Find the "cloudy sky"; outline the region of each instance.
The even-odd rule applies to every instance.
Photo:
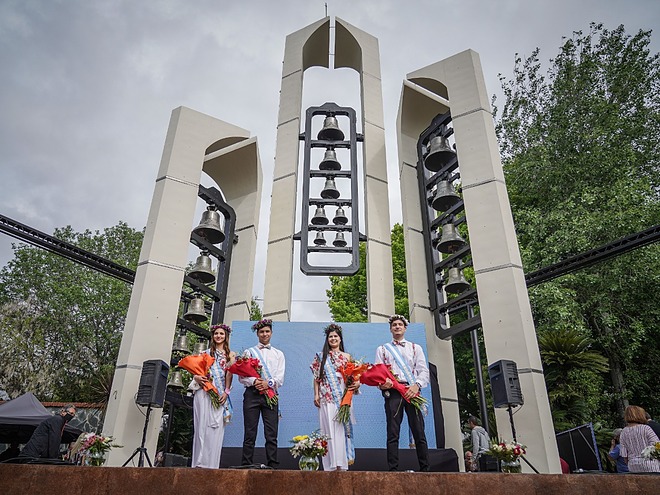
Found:
[[[255,296],[263,297],[264,262],[282,57],[286,35],[326,16],[324,0],[255,0],[248,2],[217,0],[0,0],[0,213],[51,234],[56,227],[72,225],[75,230],[102,229],[123,220],[138,230],[145,225],[171,110],[182,105],[250,130],[258,138],[264,175],[263,213],[260,228],[260,257],[256,261]],[[511,75],[515,53],[527,55],[540,46],[542,61],[554,57],[564,37],[577,30],[587,31],[592,20],[611,28],[624,24],[628,33],[654,29],[653,51],[659,51],[660,2],[653,0],[557,0],[553,1],[505,0],[494,2],[475,0],[327,0],[328,15],[341,18],[378,38],[380,43],[392,222],[401,221],[396,168],[395,120],[401,86],[405,74],[469,48],[480,54],[489,93],[499,92],[498,74]],[[341,105],[360,107],[355,95],[357,83],[355,73],[312,68],[305,77],[304,107],[335,101]],[[294,321],[328,320],[327,307],[321,301],[328,281],[308,280],[297,274],[294,284]],[[0,266],[10,259],[12,238],[0,234]]]

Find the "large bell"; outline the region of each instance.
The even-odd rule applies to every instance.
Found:
[[[193,229],[194,233],[205,239],[212,244],[217,244],[224,241],[225,236],[220,223],[220,216],[214,206],[208,206],[206,211],[202,212],[202,217],[199,225]]]
[[[445,166],[455,157],[456,153],[451,147],[447,138],[442,136],[436,136],[430,140],[430,145],[429,152],[424,161],[425,167],[432,172],[437,172]]]
[[[206,252],[202,252],[197,258],[195,265],[193,266],[188,274],[191,278],[195,279],[204,284],[209,284],[215,281],[216,277],[212,269],[212,263],[210,258]]]
[[[436,192],[431,202],[431,207],[438,211],[446,211],[458,203],[461,198],[456,192],[452,184],[448,181],[439,181],[436,188]]]
[[[169,388],[184,388],[184,386],[181,373],[180,371],[174,371],[171,375],[170,379],[167,384],[168,389]]]
[[[193,352],[194,355],[198,355],[202,354],[205,350],[209,348],[208,341],[201,340],[203,341],[199,341],[194,345]]]
[[[461,293],[471,288],[471,286],[464,277],[462,271],[456,267],[452,267],[448,269],[448,274],[446,282],[445,287],[446,292],[451,293]]]
[[[436,247],[441,253],[448,254],[454,253],[467,244],[465,240],[459,235],[454,224],[452,223],[447,223],[442,226],[442,235]]]
[[[317,206],[316,211],[311,221],[312,225],[326,225],[330,222],[329,221],[327,217],[323,206]]]
[[[177,335],[172,348],[172,352],[184,353],[187,354],[190,352],[188,344],[188,339],[186,333]]]
[[[328,177],[325,182],[324,187],[320,194],[322,199],[335,199],[339,198],[340,194],[339,190],[336,187],[335,182],[333,177]]]
[[[324,121],[323,128],[319,132],[316,139],[321,140],[342,141],[344,138],[344,134],[339,127],[336,117],[332,116],[327,116]]]
[[[348,218],[345,213],[343,208],[342,207],[338,207],[336,211],[335,215],[333,219],[333,223],[336,225],[346,225],[348,222]]]
[[[334,149],[328,148],[325,152],[324,159],[320,162],[319,167],[320,170],[341,170],[341,165],[338,161]]]
[[[324,246],[326,245],[326,241],[323,232],[318,231],[320,232],[317,232],[316,236],[313,242],[314,242],[315,245],[320,246]]]
[[[337,232],[335,238],[332,244],[336,247],[346,247],[347,243],[344,237],[344,233],[342,232]]]
[[[188,321],[199,323],[206,321],[208,317],[205,310],[204,300],[200,297],[196,297],[190,301],[187,312],[184,314],[183,318]]]

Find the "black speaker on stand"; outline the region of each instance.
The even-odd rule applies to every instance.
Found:
[[[153,407],[162,408],[164,404],[167,382],[169,371],[169,365],[161,360],[148,360],[143,362],[142,370],[136,400],[137,405],[147,407],[141,444],[126,461],[121,467],[125,467],[135,456],[139,454],[138,463],[138,467],[144,467],[144,457],[147,460],[149,467],[153,467],[145,446],[151,410]]]
[[[498,408],[507,407],[512,433],[513,441],[517,443],[517,437],[513,417],[512,407],[523,405],[524,401],[520,385],[516,362],[509,360],[501,360],[489,365],[488,370],[491,385],[494,407]],[[521,454],[521,457],[538,475],[539,471]]]

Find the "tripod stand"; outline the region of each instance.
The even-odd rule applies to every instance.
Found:
[[[509,403],[507,407],[510,422],[511,426],[513,441],[517,444],[517,440],[513,417],[512,407]],[[540,472],[528,461],[524,455],[521,455],[522,460],[537,474]]]
[[[153,467],[152,463],[148,455],[147,450],[145,446],[147,433],[151,410],[151,404],[148,404],[146,412],[145,423],[144,425],[142,439],[140,447],[136,448],[132,454],[125,462],[122,467],[128,466],[129,461],[130,463],[139,452],[138,467],[144,467],[144,458],[146,457],[147,462],[149,467]]]

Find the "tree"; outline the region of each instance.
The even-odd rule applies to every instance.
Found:
[[[20,244],[13,246],[15,256],[0,272],[0,378],[0,385],[13,397],[31,390],[43,400],[76,401],[98,401],[100,391],[107,386],[107,376],[114,368],[132,287],[124,282],[99,273],[42,249]],[[103,231],[77,233],[70,227],[55,230],[54,236],[132,269],[136,267],[143,234],[121,222]]]
[[[368,313],[367,300],[366,255],[366,243],[359,243],[360,266],[358,272],[352,276],[330,276],[331,288],[326,291],[328,298],[328,305],[334,321],[343,322],[367,322]],[[395,302],[395,311],[407,317],[409,312],[408,307],[403,228],[399,223],[393,227],[391,235]]]
[[[625,33],[623,25],[609,31],[600,24],[591,24],[588,34],[577,31],[563,43],[544,77],[537,48],[526,60],[516,56],[513,78],[501,78],[505,101],[496,125],[503,157],[508,189],[525,270],[530,271],[660,223],[660,56],[649,51],[651,33],[643,30],[632,36]],[[538,333],[546,338],[567,328],[593,340],[593,348],[607,356],[610,372],[601,390],[594,390],[589,373],[576,378],[575,387],[583,387],[587,403],[601,403],[594,415],[610,424],[618,423],[628,399],[652,409],[660,403],[660,385],[655,378],[660,351],[659,307],[656,294],[660,291],[660,246],[652,245],[530,289],[530,297]]]

